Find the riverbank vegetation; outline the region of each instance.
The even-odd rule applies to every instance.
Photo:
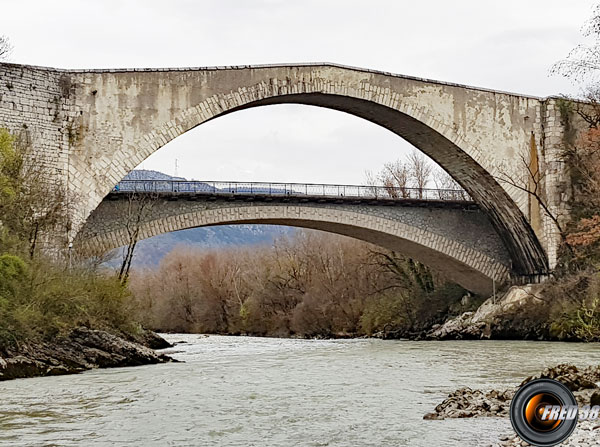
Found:
[[[28,144],[0,128],[0,352],[24,342],[47,340],[81,326],[130,334],[135,333],[140,327],[129,317],[130,292],[111,274],[102,274],[78,263],[72,264],[62,253],[51,253],[43,249],[50,230],[65,234],[65,193],[60,187],[48,185],[40,181],[39,165],[34,160],[28,159]]]
[[[560,61],[551,69],[555,73],[569,78],[581,86],[581,97],[586,103],[565,100],[559,104],[562,122],[567,130],[563,138],[562,160],[568,168],[569,179],[564,185],[565,194],[570,197],[570,217],[563,220],[564,236],[559,264],[554,277],[544,292],[546,299],[553,304],[550,316],[552,333],[559,335],[589,341],[600,341],[600,87],[597,82],[600,71],[598,56],[600,48],[600,5],[597,5],[593,16],[583,28],[583,33],[592,43],[580,45],[571,52],[566,59]],[[573,118],[581,119],[590,127],[579,136],[570,131]]]
[[[571,192],[572,196],[571,219],[565,226],[566,237],[562,247],[560,261],[554,277],[549,283],[544,293],[546,299],[554,305],[550,316],[552,332],[558,335],[589,341],[600,341],[600,160],[600,129],[596,123],[574,143],[566,142],[564,156],[571,172]]]
[[[164,258],[158,269],[134,272],[130,284],[139,318],[145,326],[161,331],[313,337],[368,336],[383,332],[397,336],[406,336],[422,331],[449,314],[466,310],[460,300],[468,294],[461,287],[446,282],[423,265],[389,251],[349,238],[311,231],[302,231],[290,237],[281,237],[272,247],[264,246],[246,249],[211,251],[206,252],[177,249]],[[463,303],[472,304],[472,299],[466,298]]]

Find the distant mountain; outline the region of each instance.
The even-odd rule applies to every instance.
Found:
[[[294,233],[297,229],[290,227],[266,225],[231,225],[208,227],[202,227],[163,234],[141,241],[137,244],[132,265],[136,267],[149,267],[156,266],[164,256],[177,247],[184,247],[188,249],[209,249],[257,245],[272,244],[276,238]]]
[[[238,225],[228,225],[196,228],[163,234],[141,241],[137,244],[132,264],[134,268],[156,266],[164,256],[178,246],[183,246],[187,248],[208,249],[257,245],[272,244],[276,238],[286,235],[291,235],[298,230],[292,227],[269,225],[242,224]],[[133,170],[123,180],[179,180],[184,181],[187,179],[180,177],[174,177],[154,170]],[[109,263],[113,265],[121,261],[117,260]]]
[[[176,177],[168,175],[158,171],[152,170],[145,170],[142,169],[138,170],[134,170],[127,174],[122,180],[171,180],[186,181],[186,179],[182,177]]]

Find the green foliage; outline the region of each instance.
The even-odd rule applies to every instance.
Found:
[[[22,158],[19,153],[15,148],[14,139],[6,129],[0,129],[0,209],[5,208],[15,200],[18,194],[18,182],[19,174],[22,164]]]
[[[562,279],[550,285],[545,291],[548,298],[553,304],[553,311],[550,317],[550,334],[559,339],[571,339],[587,341],[600,341],[600,273],[596,271],[587,271]]]
[[[572,338],[585,341],[598,341],[600,338],[600,299],[595,299],[588,305],[582,302],[580,306],[565,314],[558,320],[551,323],[550,329],[552,334],[559,339],[567,339]]]
[[[129,291],[121,285],[117,278],[83,270],[66,271],[48,261],[38,261],[27,265],[25,261],[13,255],[2,255],[0,259],[0,276],[2,280],[2,291],[0,295],[0,347],[18,341],[47,339],[66,332],[78,326],[84,326],[112,331],[132,333],[137,330],[136,324],[130,319],[129,298]]]
[[[32,258],[36,255],[40,248],[38,243],[44,234],[65,232],[68,225],[65,194],[64,188],[60,185],[50,183],[46,176],[44,164],[37,162],[30,150],[29,139],[26,131],[22,132],[17,139],[4,129],[0,130],[0,253],[9,251],[19,254],[23,253]]]
[[[82,325],[117,332],[135,333],[139,327],[131,317],[129,292],[115,277],[102,275],[76,266],[70,269],[58,261],[45,258],[43,254],[33,257],[35,247],[31,245],[39,228],[53,224],[64,211],[62,201],[56,199],[61,196],[48,185],[41,185],[34,171],[26,169],[24,165],[25,151],[19,150],[13,137],[4,129],[0,130],[0,350],[23,341],[47,339]]]
[[[388,294],[368,300],[360,318],[360,326],[365,335],[372,335],[379,332],[386,332],[390,330],[411,330],[417,307],[416,300],[401,294]]]
[[[9,292],[14,290],[14,283],[24,277],[27,271],[27,266],[23,260],[17,256],[8,254],[0,255],[0,292]]]

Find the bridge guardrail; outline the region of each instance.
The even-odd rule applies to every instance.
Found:
[[[153,193],[186,193],[210,195],[238,195],[309,197],[360,199],[387,199],[408,200],[462,201],[471,202],[471,198],[465,190],[453,189],[407,188],[402,187],[320,184],[249,182],[157,180],[123,180],[114,187],[112,193],[148,192]]]

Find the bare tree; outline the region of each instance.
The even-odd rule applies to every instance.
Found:
[[[368,185],[367,191],[371,196],[378,197],[380,194],[379,173],[375,174],[370,170],[365,170],[365,185]]]
[[[410,154],[408,158],[408,162],[410,167],[410,174],[414,186],[417,190],[418,198],[423,198],[423,194],[430,180],[433,168],[431,160],[418,150],[414,149]]]
[[[543,185],[545,175],[538,170],[537,162],[533,165],[527,161],[523,155],[521,155],[521,164],[525,173],[523,176],[515,176],[502,169],[496,179],[502,182],[526,193],[542,208],[547,217],[551,219],[555,226],[565,247],[573,254],[573,250],[567,239],[567,232],[566,227],[562,224],[563,216],[552,211],[548,203],[544,192]]]
[[[396,198],[400,197],[405,198],[409,197],[409,190],[408,190],[410,178],[410,168],[406,163],[401,160],[385,164],[379,176],[381,182],[390,196],[391,197]]]
[[[449,173],[439,167],[433,176],[433,181],[437,190],[438,197],[443,200],[469,200],[469,195],[462,187]]]
[[[581,31],[583,36],[592,39],[592,44],[579,44],[563,59],[554,64],[550,70],[550,74],[560,75],[569,79],[580,86],[580,96],[587,104],[575,102],[568,105],[590,125],[590,128],[597,128],[600,124],[600,3],[594,7],[592,16],[584,25]]]
[[[365,172],[367,184],[372,187],[372,193],[377,196],[381,185],[388,196],[394,198],[405,198],[409,197],[409,191],[408,189],[410,177],[410,170],[406,163],[401,160],[393,162],[385,163],[380,172],[375,176],[369,171]]]
[[[593,39],[592,44],[581,44],[577,46],[570,52],[566,58],[554,64],[550,70],[552,74],[558,74],[570,78],[574,81],[589,85],[596,84],[600,81],[600,4],[594,8],[591,19],[583,26],[582,31],[583,36]]]
[[[377,197],[378,195],[378,182],[376,177],[373,173],[373,172],[369,170],[365,170],[365,180],[366,184],[369,188],[368,187],[368,192],[373,196]]]
[[[108,249],[92,246],[80,246],[83,244],[76,244],[78,245],[73,251],[71,259],[71,262],[80,269],[93,273],[98,271],[105,265],[113,261],[116,261],[120,254],[118,249]]]
[[[426,189],[432,179],[438,189],[438,195],[440,199],[453,200],[468,200],[470,195],[445,171],[434,163],[425,155],[416,149],[408,155],[408,161],[398,160],[391,162],[385,163],[380,172],[375,176],[367,170],[366,175],[367,184],[372,187],[373,194],[377,195],[378,187],[376,181],[380,184],[388,196],[394,198],[424,198]]]
[[[146,221],[158,197],[157,193],[142,192],[144,193],[132,192],[127,194],[127,205],[125,213],[123,217],[128,240],[123,253],[123,257],[118,277],[124,285],[127,281],[136,246],[139,240],[141,228]]]
[[[4,35],[0,35],[0,61],[8,59],[12,52],[13,48],[8,37]]]
[[[177,249],[167,255],[155,271],[133,271],[129,283],[137,304],[133,312],[141,312],[143,321],[157,329],[173,331],[275,335],[326,336],[371,333],[386,328],[396,330],[416,330],[464,294],[444,295],[444,280],[422,265],[393,253],[353,239],[310,231],[304,231],[275,241],[273,246],[260,246],[246,249],[204,250]]]

